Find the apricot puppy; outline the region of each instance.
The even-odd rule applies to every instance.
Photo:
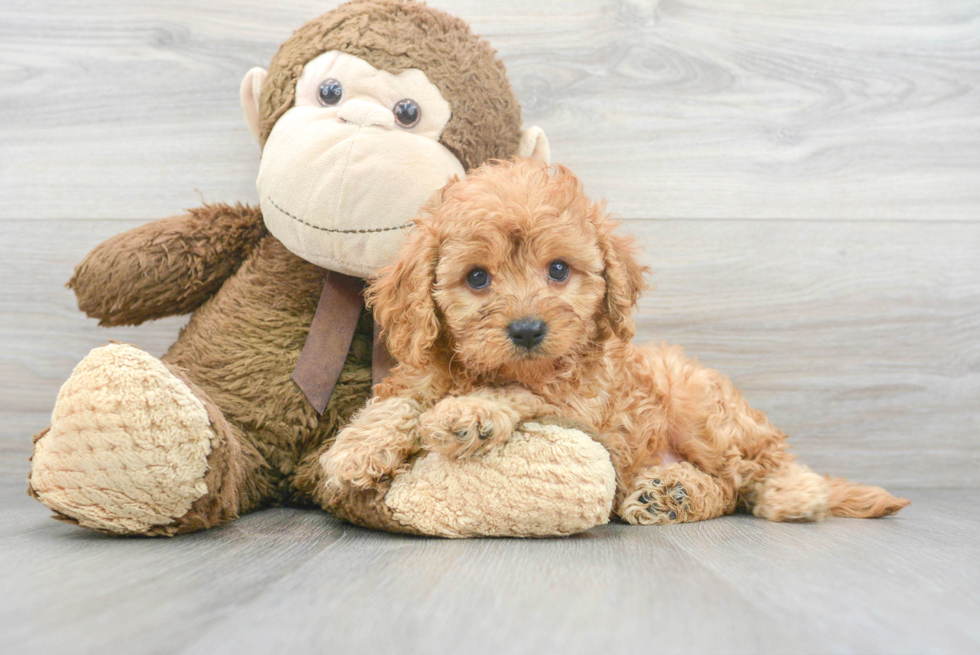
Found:
[[[677,346],[634,346],[634,311],[646,269],[637,262],[633,239],[619,234],[602,206],[587,199],[580,183],[568,169],[522,160],[489,164],[446,187],[427,205],[395,263],[382,270],[367,292],[392,354],[400,363],[377,390],[378,395],[339,436],[323,460],[331,485],[367,487],[399,469],[421,447],[453,457],[471,456],[506,440],[519,422],[552,414],[587,423],[610,453],[617,475],[616,515],[633,524],[656,524],[704,520],[742,508],[773,521],[818,520],[826,516],[875,517],[894,513],[909,503],[882,490],[816,474],[786,453],[786,437],[749,405],[727,378],[684,357]]]

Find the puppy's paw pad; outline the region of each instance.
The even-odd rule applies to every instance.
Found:
[[[474,417],[470,422],[460,427],[456,427],[454,433],[457,439],[462,442],[470,441],[474,439],[485,440],[493,436],[495,432],[493,422],[491,418],[480,418]]]
[[[668,491],[668,495],[675,505],[682,507],[686,507],[689,503],[689,498],[686,489],[679,483],[672,486]]]
[[[648,525],[654,524],[659,525],[684,522],[690,507],[690,497],[681,483],[670,483],[658,477],[644,482],[636,492],[625,499],[619,513],[628,523]]]

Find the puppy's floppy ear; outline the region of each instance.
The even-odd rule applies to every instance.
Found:
[[[635,331],[635,322],[633,312],[640,294],[645,287],[644,274],[649,272],[649,268],[641,265],[637,259],[637,246],[632,236],[614,233],[617,223],[604,213],[604,207],[595,204],[592,209],[594,223],[597,229],[598,243],[604,257],[604,268],[603,275],[606,285],[606,289],[603,307],[605,320],[611,332],[625,342],[633,338]]]
[[[435,233],[430,224],[419,220],[402,247],[397,261],[382,269],[366,291],[367,306],[373,309],[375,318],[381,326],[386,345],[390,353],[398,362],[421,368],[429,363],[441,326],[432,294],[439,248]]]

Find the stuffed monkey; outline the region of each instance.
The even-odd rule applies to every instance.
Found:
[[[70,283],[81,309],[105,326],[133,325],[165,316],[192,313],[189,322],[161,360],[131,345],[114,343],[92,351],[76,368],[59,393],[49,429],[36,436],[28,491],[65,521],[111,534],[176,535],[222,524],[266,505],[320,506],[353,523],[386,530],[448,536],[570,534],[608,520],[614,475],[606,452],[583,431],[560,425],[528,425],[513,443],[483,459],[453,462],[425,452],[375,490],[328,497],[321,460],[339,430],[364,403],[391,363],[362,304],[362,281],[393,258],[418,208],[449,179],[492,159],[518,155],[547,160],[548,144],[539,128],[521,131],[520,108],[495,52],[460,20],[416,2],[404,0],[355,0],[305,24],[282,45],[267,71],[252,68],[240,86],[246,123],[263,148],[258,179],[260,206],[209,205],[122,233],[96,247],[77,267]],[[547,473],[528,476],[528,465]]]

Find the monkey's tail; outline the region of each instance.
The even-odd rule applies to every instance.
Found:
[[[835,516],[855,518],[872,518],[885,516],[893,514],[910,504],[910,499],[894,497],[881,487],[861,485],[841,478],[835,478],[827,476],[827,480],[830,488],[829,507],[831,515]]]

